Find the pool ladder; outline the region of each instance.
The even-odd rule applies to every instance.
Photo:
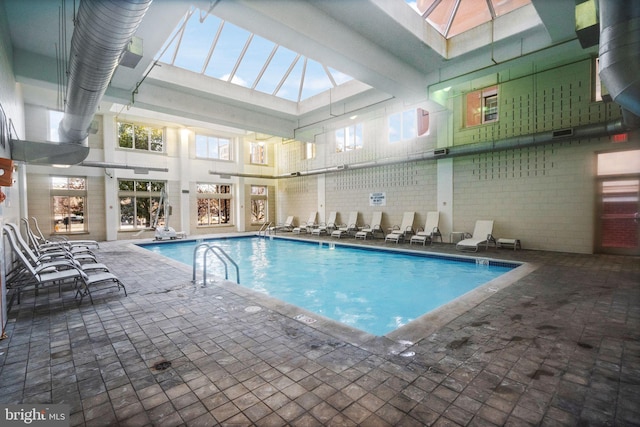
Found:
[[[258,232],[258,236],[261,236],[266,238],[268,234],[271,234],[270,229],[270,227],[274,224],[271,222],[269,222],[262,225]]]
[[[196,283],[196,258],[198,250],[204,247],[203,256],[203,282],[206,286],[207,280],[207,257],[210,253],[214,255],[223,263],[225,270],[225,280],[228,280],[228,261],[235,267],[236,273],[236,283],[240,285],[239,268],[236,262],[220,247],[216,245],[207,243],[200,243],[194,248],[193,257],[193,265],[192,282]]]

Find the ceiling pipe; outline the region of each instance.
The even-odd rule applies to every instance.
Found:
[[[361,169],[409,163],[418,161],[433,160],[524,148],[574,140],[582,140],[610,136],[623,133],[629,129],[621,120],[609,123],[588,125],[513,137],[500,140],[436,149],[414,154],[402,159],[392,158],[349,164],[345,164],[322,168],[279,175],[265,175],[241,173],[209,171],[209,174],[225,177],[233,176],[268,179],[284,179]]]
[[[523,148],[575,140],[580,140],[610,136],[623,133],[627,131],[627,127],[620,120],[610,123],[587,125],[576,127],[519,136],[493,141],[450,147],[449,151],[445,157],[454,157]]]
[[[58,130],[60,142],[51,142],[47,143],[28,141],[12,140],[12,158],[30,163],[49,164],[79,164],[89,155],[88,138],[90,125],[106,90],[125,50],[138,28],[152,0],[81,0],[71,42],[68,83],[66,97],[64,115]]]
[[[76,25],[71,42],[68,85],[64,115],[59,127],[60,141],[86,144],[89,126],[127,45],[131,40],[143,18],[152,0],[82,0],[79,7]]]
[[[137,173],[148,173],[149,171],[160,172],[167,172],[170,170],[168,168],[164,168],[144,166],[139,166],[124,164],[117,163],[101,162],[85,161],[78,164],[78,166],[91,167],[110,169],[126,169],[133,170]]]
[[[640,2],[624,0],[599,0],[600,39],[599,54],[600,77],[615,102],[623,108],[623,123],[630,129],[637,128],[640,124],[640,76],[638,72],[640,68]]]

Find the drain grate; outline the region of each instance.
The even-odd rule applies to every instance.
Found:
[[[170,366],[171,368],[171,362],[169,361],[162,361],[155,364],[154,363],[153,369],[160,371],[168,369]]]

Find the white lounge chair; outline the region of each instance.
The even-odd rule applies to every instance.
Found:
[[[441,233],[439,229],[439,211],[432,211],[427,213],[426,223],[423,229],[418,230],[415,235],[411,236],[410,244],[417,243],[422,243],[423,247],[428,240],[431,244],[433,242],[434,238],[439,237],[442,242],[442,237]]]
[[[85,295],[88,295],[93,305],[93,301],[90,288],[103,284],[116,286],[118,290],[123,289],[126,297],[127,294],[125,286],[116,276],[109,272],[102,271],[88,274],[72,263],[55,267],[51,265],[38,265],[34,267],[17,245],[14,236],[8,228],[4,228],[3,232],[8,238],[13,251],[12,251],[21,267],[12,278],[11,283],[7,282],[7,286],[14,289],[18,296],[18,302],[20,302],[20,293],[27,287],[33,287],[37,293],[38,289],[47,286],[57,286],[60,294],[62,285],[69,284],[73,286],[76,290],[76,297],[80,295],[80,302]]]
[[[311,232],[312,228],[317,225],[316,220],[317,212],[313,211],[310,215],[308,221],[300,225],[293,228],[292,232],[297,234],[302,233]]]
[[[269,231],[274,233],[278,231],[292,231],[294,227],[293,223],[294,221],[294,216],[288,216],[284,223],[278,223],[277,225],[269,227]]]
[[[322,234],[326,234],[333,231],[333,230],[337,229],[336,223],[337,212],[331,211],[328,218],[326,222],[320,224],[316,227],[312,229],[311,234],[320,236]]]
[[[357,222],[358,212],[353,210],[349,215],[349,219],[347,223],[340,226],[330,234],[334,237],[340,238],[347,235],[354,233],[355,234],[358,230]]]
[[[13,223],[8,223],[3,226],[3,230],[14,250],[20,250],[25,256],[32,266],[41,268],[57,268],[72,265],[81,269],[87,273],[94,271],[108,271],[108,269],[103,263],[97,263],[93,257],[87,257],[83,256],[77,259],[69,252],[62,250],[58,252],[52,252],[39,255],[32,251],[28,244],[21,235],[19,227]]]
[[[375,240],[375,234],[378,233],[384,235],[384,231],[381,227],[382,212],[373,212],[371,222],[359,230],[355,235],[356,238],[361,238],[365,240],[370,236]]]
[[[30,247],[21,233],[20,228],[16,223],[7,223],[6,226],[11,228],[15,235],[18,243],[23,247],[31,248],[33,251],[40,261],[44,261],[63,258],[72,259],[81,263],[93,263],[97,262],[94,254],[87,248],[83,246],[51,245],[38,245],[36,241],[29,239],[33,245]]]
[[[485,244],[485,248],[488,248],[489,243],[493,243],[495,245],[496,241],[492,234],[494,221],[492,220],[477,220],[474,229],[472,236],[459,241],[456,245],[456,250],[472,250],[477,252],[480,244]]]
[[[413,224],[415,216],[415,212],[404,212],[403,219],[401,225],[399,226],[396,225],[390,233],[385,236],[385,242],[390,241],[397,243],[405,240],[409,236],[414,234]]]
[[[55,236],[55,238],[46,239],[40,228],[36,217],[31,217],[34,224],[35,231],[31,228],[27,219],[25,218],[22,219],[25,224],[30,239],[35,239],[42,243],[52,243],[50,242],[60,243],[60,242],[72,245],[89,247],[90,248],[99,248],[99,243],[95,240],[79,239],[75,239],[71,240],[64,236]]]

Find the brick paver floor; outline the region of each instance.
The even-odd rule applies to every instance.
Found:
[[[37,296],[28,291],[10,310],[5,339],[0,341],[0,402],[7,404],[34,403],[64,403],[70,405],[71,425],[176,426],[245,426],[370,426],[619,425],[640,426],[640,257],[586,255],[489,248],[478,256],[527,262],[531,268],[508,286],[502,286],[461,310],[445,310],[414,328],[408,340],[399,333],[377,338],[326,320],[310,324],[294,319],[298,309],[229,283],[191,284],[191,267],[163,259],[128,242],[104,242],[95,254],[127,285],[128,296],[113,289],[93,290],[94,305],[86,299],[78,305],[72,290],[42,289]],[[441,253],[457,253],[451,244],[410,248]],[[339,242],[409,248],[410,245],[343,239]]]

